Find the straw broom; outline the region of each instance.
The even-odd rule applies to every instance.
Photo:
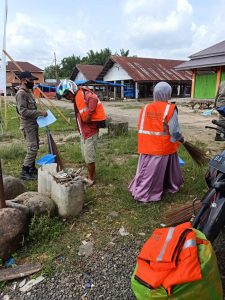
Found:
[[[185,222],[191,221],[190,220],[197,214],[201,207],[201,202],[199,199],[195,198],[193,201],[178,205],[170,207],[170,209],[166,212],[164,216],[163,221],[166,225],[167,226],[175,226]]]
[[[182,144],[191,157],[199,166],[203,166],[204,165],[208,162],[209,158],[204,151],[193,144],[187,141],[184,141]]]
[[[168,226],[176,225],[180,224],[184,222],[190,221],[193,216],[198,212],[201,207],[201,201],[197,199],[193,199],[195,200],[177,206],[177,204],[176,203],[176,208],[172,207],[166,212],[164,219],[164,223]],[[199,166],[203,166],[204,165],[208,162],[209,158],[208,157],[204,151],[193,144],[185,140],[182,144],[191,157]]]

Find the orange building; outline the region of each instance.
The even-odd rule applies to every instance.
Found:
[[[6,66],[6,81],[7,95],[12,95],[15,93],[14,88],[15,87],[19,85],[20,81],[16,78],[15,73],[17,73],[20,71],[19,70],[16,65],[12,62],[8,62]],[[35,81],[35,84],[42,83],[44,83],[44,70],[43,70],[28,62],[24,62],[16,61],[16,63],[20,66],[22,70],[32,72],[33,75],[39,79]]]

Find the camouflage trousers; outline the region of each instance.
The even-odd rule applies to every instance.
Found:
[[[36,157],[38,152],[39,147],[39,143],[38,126],[23,126],[21,129],[23,135],[26,142],[27,147],[27,151],[23,164],[23,166],[27,166],[30,167],[34,166]]]

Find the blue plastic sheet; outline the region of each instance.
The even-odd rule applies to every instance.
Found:
[[[214,109],[209,109],[211,110],[207,110],[202,113],[203,116],[211,116]]]
[[[180,166],[186,165],[185,164],[185,163],[178,155],[178,158]]]

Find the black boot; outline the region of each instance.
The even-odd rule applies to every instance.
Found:
[[[24,166],[22,167],[22,171],[20,177],[20,178],[24,180],[35,180],[35,177],[34,176],[30,174],[30,167],[26,166]]]
[[[35,163],[33,164],[32,165],[29,169],[29,172],[31,176],[37,177],[38,171],[36,167],[35,168]]]

